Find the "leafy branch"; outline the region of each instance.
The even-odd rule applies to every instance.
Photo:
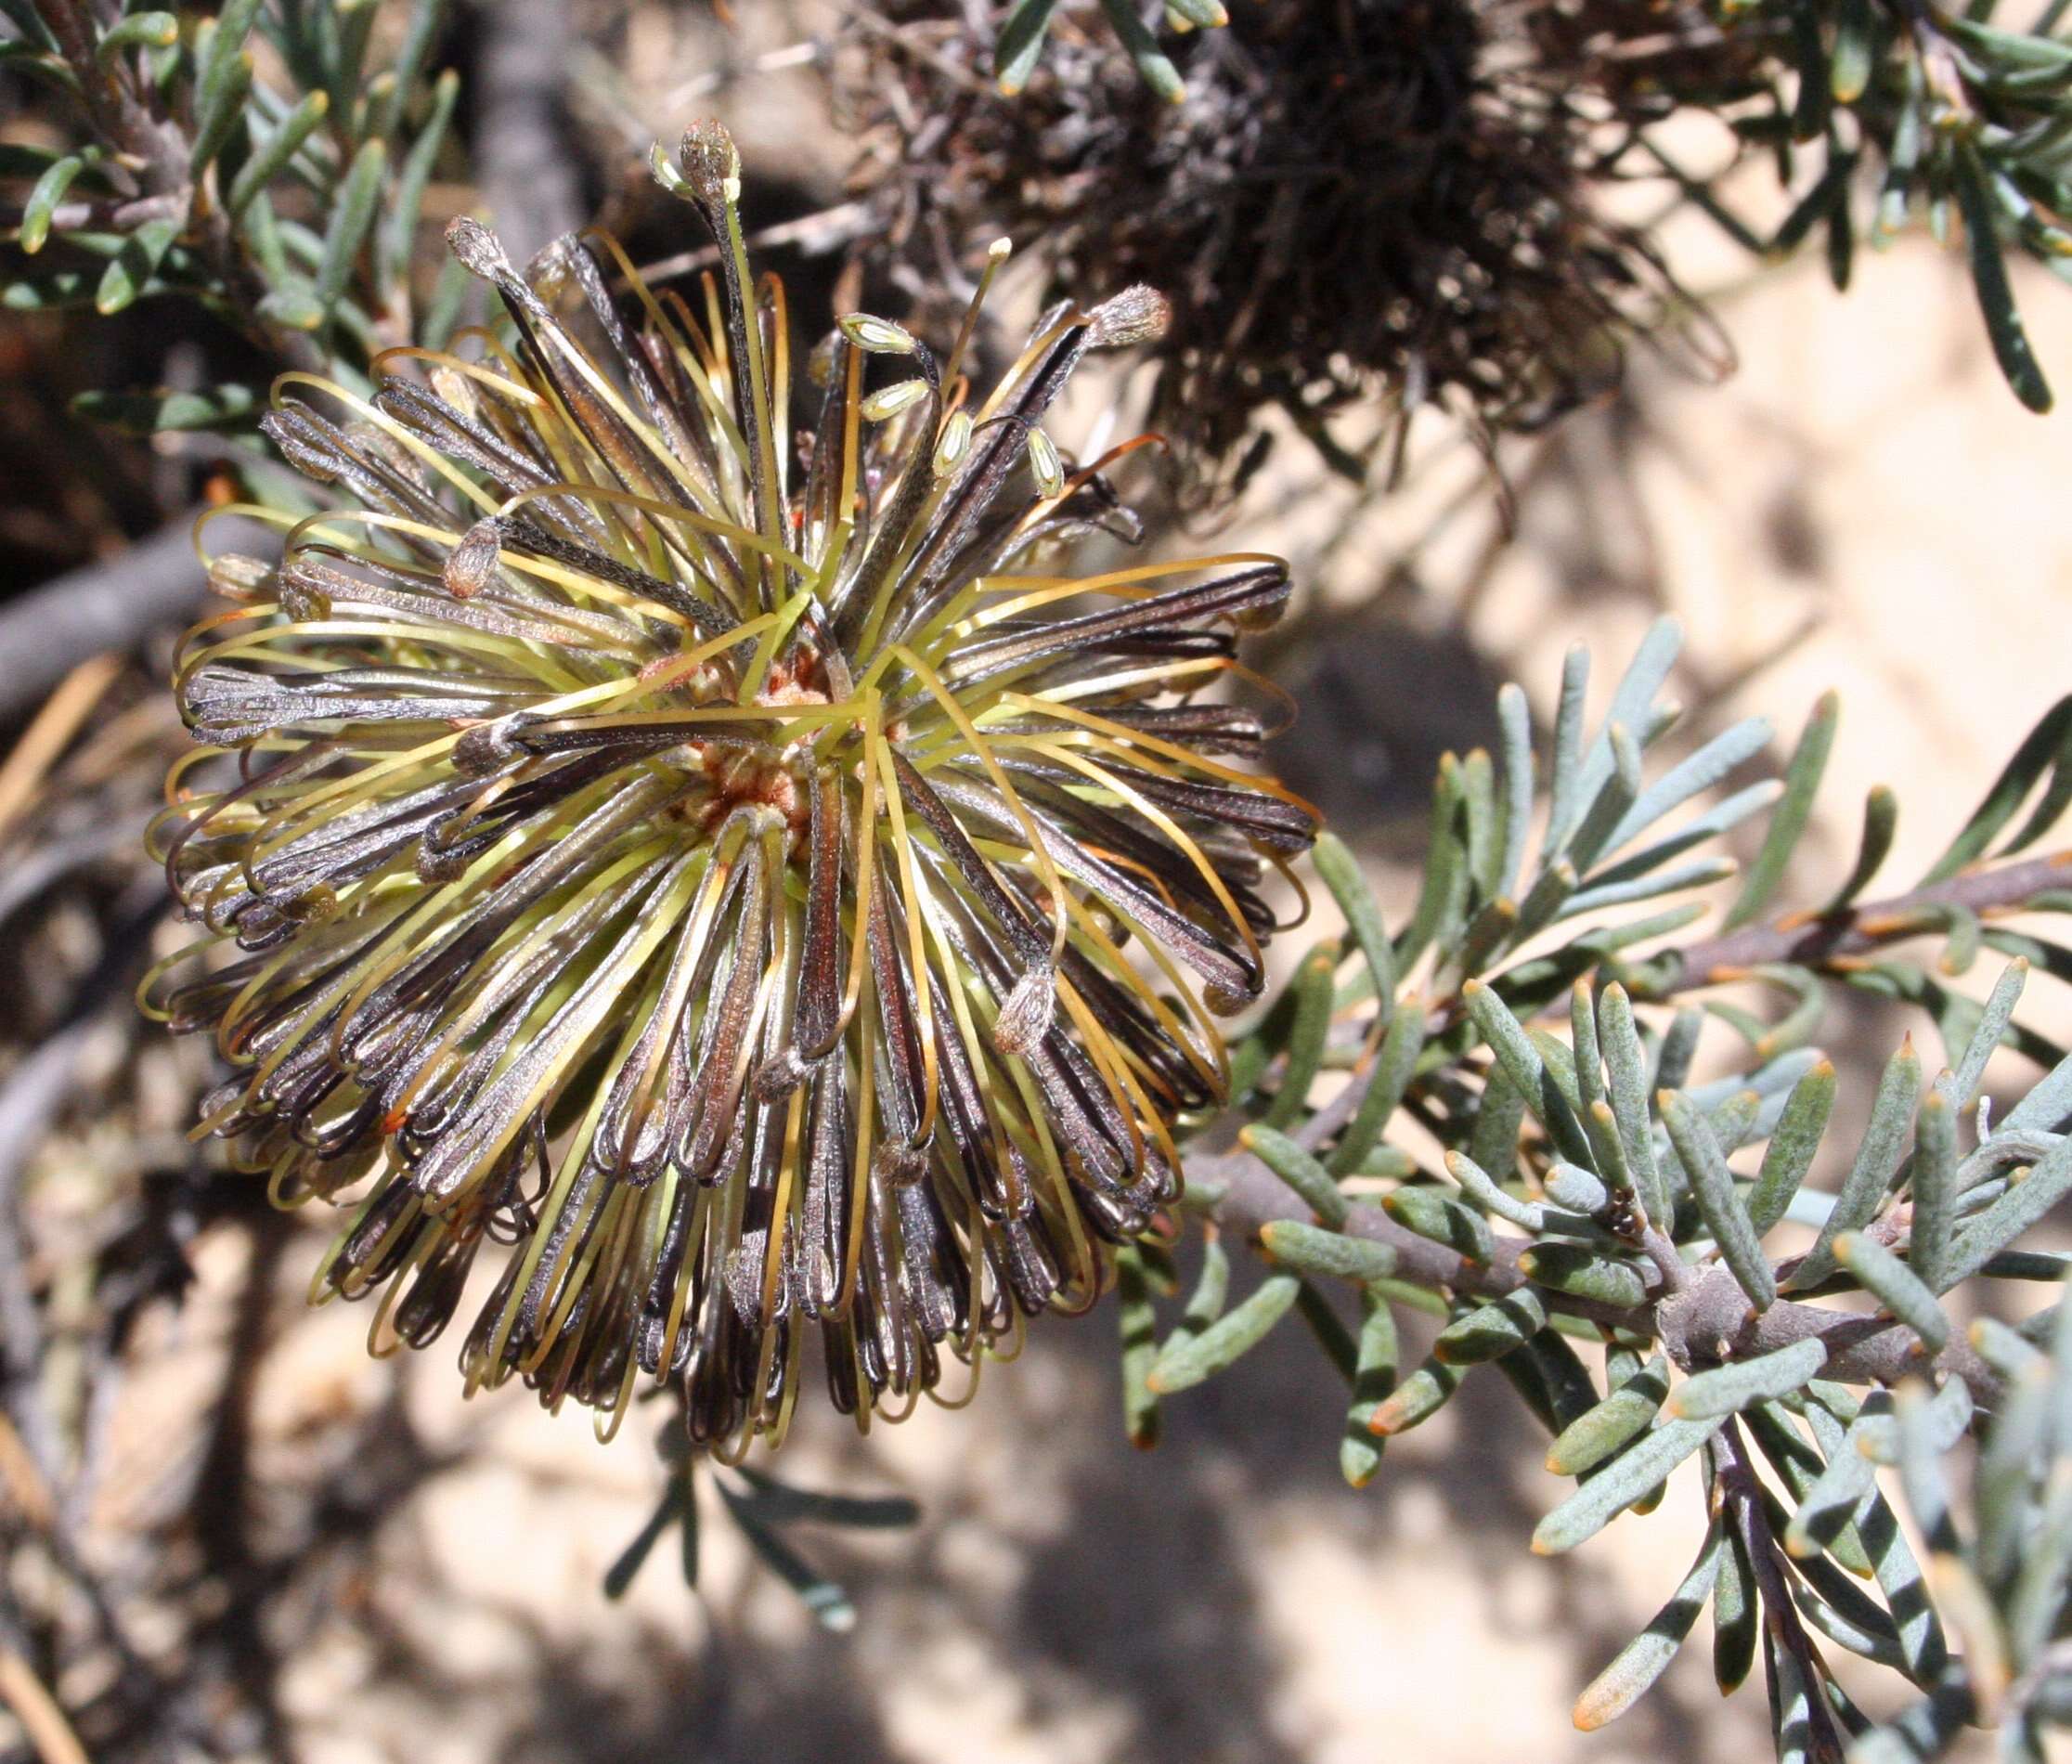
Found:
[[[1725,0],[1716,50],[1682,44],[1661,58],[1672,104],[1713,110],[1726,118],[1744,149],[1768,152],[1796,200],[1773,234],[1762,238],[1718,199],[1715,175],[1691,176],[1670,156],[1652,130],[1636,129],[1612,163],[1666,175],[1747,248],[1763,255],[1789,254],[1819,233],[1834,286],[1849,287],[1859,243],[1882,247],[1922,213],[1938,242],[1962,231],[1979,305],[1998,363],[2014,394],[2032,410],[2047,411],[2053,399],[2015,305],[2004,258],[2013,251],[2066,278],[2072,241],[2062,218],[2072,209],[2072,44],[2061,32],[2065,6],[2051,0],[2025,25],[1995,22],[1999,0],[1951,11],[1922,0]]]
[[[446,276],[420,312],[412,276],[419,214],[457,104],[458,75],[429,76],[446,0],[412,0],[392,63],[377,71],[369,65],[378,0],[317,6],[231,0],[212,19],[187,10],[134,12],[111,21],[82,0],[9,0],[1,9],[16,34],[0,42],[0,62],[69,98],[83,128],[80,139],[58,149],[11,144],[0,149],[0,185],[14,187],[0,214],[22,261],[0,266],[0,302],[19,312],[89,305],[105,317],[149,297],[174,294],[198,301],[279,362],[354,378],[378,350],[407,342],[435,343],[453,325],[465,279]],[[259,399],[251,387],[223,386],[205,396],[146,392],[90,396],[84,413],[140,431],[240,428]],[[278,87],[260,73],[262,43],[288,77]]]
[[[1781,778],[1744,786],[1683,818],[1768,745],[1769,727],[1752,719],[1659,772],[1643,761],[1677,718],[1657,700],[1678,647],[1666,621],[1649,634],[1594,733],[1584,727],[1587,658],[1569,657],[1540,798],[1523,694],[1503,693],[1504,752],[1442,763],[1423,891],[1408,924],[1391,934],[1348,851],[1327,839],[1317,867],[1347,917],[1347,940],[1321,943],[1234,1057],[1239,1143],[1189,1162],[1189,1207],[1206,1235],[1200,1276],[1175,1323],[1161,1323],[1158,1300],[1179,1293],[1169,1247],[1144,1245],[1126,1261],[1121,1284],[1126,1425],[1140,1444],[1156,1438],[1159,1403],[1233,1364],[1290,1315],[1301,1315],[1350,1389],[1340,1468],[1358,1485],[1378,1472],[1387,1440],[1431,1418],[1477,1365],[1495,1365],[1553,1436],[1548,1468],[1575,1483],[1534,1536],[1545,1554],[1578,1547],[1626,1510],[1647,1511],[1679,1463],[1699,1463],[1712,1523],[1703,1552],[1664,1612],[1582,1696],[1578,1724],[1601,1725],[1651,1684],[1709,1602],[1723,1689],[1764,1661],[1781,1758],[1933,1757],[1965,1721],[1999,1719],[2016,1757],[2062,1701],[2064,1662],[2048,1646],[2065,1594],[2062,1487],[2072,1480],[2072,1414],[2047,1393],[2072,1389],[2063,1304],[2013,1329],[1987,1318],[1961,1330],[1949,1304],[2006,1281],[2059,1281],[2068,1259],[2022,1242],[2072,1187],[2072,1059],[2014,1018],[2030,972],[2072,975],[2065,950],[2007,924],[2013,914],[2065,912],[2066,853],[2030,857],[2072,800],[2068,700],[2045,717],[1937,862],[1911,889],[1860,901],[1890,847],[1891,813],[1876,793],[1849,878],[1815,911],[1772,915],[1769,903],[1806,829],[1838,721],[1832,698],[1818,706]],[[1892,1057],[1833,1193],[1807,1187],[1836,1101],[1836,1070],[1812,1044],[1835,984],[1912,1001],[1934,1017],[1948,1061],[1927,1083],[1910,1038]],[[1896,1726],[1877,1728],[1835,1684],[1821,1650],[1838,1646],[1898,1670],[1923,1697]],[[1941,1459],[1973,1431],[2001,1475],[1980,1481],[1975,1543],[1936,1519]],[[1695,855],[1740,824],[1766,828],[1718,936],[1672,941],[1706,909],[1691,894],[1741,874],[1726,857]],[[2002,1046],[2050,1069],[1997,1119],[1981,1086]],[[1894,1465],[1930,1544],[1925,1566],[1910,1554],[1874,1477]],[[1423,1363],[1405,1368],[1395,1310],[1431,1312],[1444,1325]],[[1945,985],[1985,948],[2013,956],[1982,1003]],[[1269,1271],[1251,1293],[1231,1303],[1230,1240],[1257,1245]],[[1732,1037],[1726,1078],[1691,1079],[1710,1026]],[[2045,1582],[2013,1566],[2032,1535],[2055,1564]],[[1811,1243],[1782,1252],[1770,1240],[1789,1225]],[[1937,947],[1932,969],[1903,951],[1925,938]]]

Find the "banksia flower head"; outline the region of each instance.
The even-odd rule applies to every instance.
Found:
[[[1263,744],[1256,713],[1194,696],[1237,675],[1234,633],[1272,621],[1289,590],[1280,562],[1242,554],[1073,575],[1049,560],[1081,534],[1140,537],[1096,461],[1073,461],[1039,425],[1082,353],[1154,331],[1161,305],[1145,291],[1048,313],[1001,383],[981,397],[962,375],[969,318],[945,358],[893,323],[852,315],[811,358],[815,422],[797,434],[783,292],[745,262],[732,142],[712,126],[655,172],[711,226],[720,262],[695,302],[646,288],[609,240],[561,240],[521,273],[480,226],[455,222],[452,249],[503,297],[510,343],[480,331],[473,358],[395,350],[370,399],[289,374],[264,426],[293,464],[364,505],[295,524],[278,569],[227,558],[214,577],[247,602],[186,640],[175,686],[201,753],[176,772],[156,837],[181,902],[210,935],[152,977],[146,999],[179,1030],[211,1031],[236,1074],[205,1102],[203,1123],[289,1205],[319,1196],[348,1208],[315,1291],[380,1298],[375,1346],[427,1344],[447,1325],[478,1259],[497,1270],[460,1353],[470,1389],[521,1376],[551,1405],[572,1395],[612,1423],[641,1380],[680,1381],[693,1438],[726,1453],[784,1432],[811,1353],[840,1410],[900,1415],[958,1359],[1017,1341],[1025,1316],[1092,1303],[1111,1245],[1144,1232],[1180,1187],[1172,1124],[1221,1095],[1226,1070],[1214,1021],[1261,991],[1264,871],[1314,837],[1308,807],[1241,769]]]

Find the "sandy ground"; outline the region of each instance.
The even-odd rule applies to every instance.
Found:
[[[96,1524],[114,1528],[194,1466],[199,1423],[239,1331],[270,1331],[243,1449],[262,1497],[253,1524],[297,1527],[309,1477],[383,1412],[382,1447],[352,1467],[360,1499],[317,1598],[268,1610],[261,1641],[291,1656],[281,1716],[304,1764],[605,1764],[605,1760],[1000,1760],[1002,1764],[1358,1764],[1680,1760],[1725,1764],[1768,1755],[1760,1687],[1719,1709],[1702,1638],[1632,1717],[1595,1737],[1571,1731],[1573,1695],[1667,1593],[1696,1544],[1693,1489],[1556,1564],[1527,1555],[1530,1528],[1559,1493],[1500,1380],[1479,1375],[1439,1420],[1398,1443],[1368,1491],[1348,1491],[1334,1466],[1342,1407],[1293,1328],[1224,1379],[1170,1405],[1165,1444],[1139,1455],[1120,1436],[1111,1312],[1041,1328],[1017,1365],[992,1368],[969,1411],[934,1411],[860,1443],[818,1413],[802,1423],[783,1469],[796,1482],[909,1492],[926,1510],[915,1534],[800,1536],[861,1609],[853,1633],[821,1632],[707,1504],[701,1592],[688,1595],[665,1547],[620,1604],[601,1601],[599,1576],[649,1512],[663,1481],[645,1416],[602,1449],[581,1416],[543,1417],[520,1392],[462,1406],[447,1347],[405,1366],[364,1358],[365,1312],[300,1309],[317,1227],[291,1232],[253,1301],[249,1242],[227,1232],[201,1240],[191,1303],[151,1322],[115,1420],[116,1456]],[[1726,388],[1695,387],[1641,358],[1627,398],[1573,421],[1522,482],[1520,539],[1479,566],[1484,516],[1455,520],[1368,610],[1309,620],[1284,657],[1314,714],[1286,761],[1373,856],[1391,899],[1439,745],[1480,738],[1496,682],[1516,672],[1544,707],[1569,641],[1598,644],[1603,668],[1662,610],[1684,619],[1702,664],[1682,681],[1700,725],[1759,710],[1790,740],[1818,691],[1841,686],[1845,714],[1805,887],[1826,887],[1847,863],[1863,789],[1887,780],[1903,792],[1896,886],[1918,875],[2020,733],[2072,680],[2072,549],[2065,531],[2072,424],[2027,417],[1999,384],[1957,264],[1913,245],[1861,265],[1858,292],[1839,299],[1812,266],[1784,271],[1723,305],[1744,366]],[[1359,514],[1324,498],[1285,538],[1330,603],[1347,603],[1395,563],[1459,474],[1458,456],[1440,459],[1397,507]],[[2072,297],[2038,277],[2020,283],[2042,362],[2072,393]]]

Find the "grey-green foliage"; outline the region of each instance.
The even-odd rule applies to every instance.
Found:
[[[62,147],[0,146],[0,182],[15,216],[11,244],[0,253],[0,304],[18,311],[87,305],[109,315],[142,299],[171,295],[192,299],[231,322],[281,364],[322,369],[359,390],[370,357],[395,344],[436,344],[450,324],[462,279],[452,275],[436,289],[415,286],[417,222],[456,107],[458,75],[430,73],[447,0],[229,0],[212,15],[189,6],[109,19],[110,10],[76,0],[11,1],[0,8],[14,34],[0,41],[6,66],[57,89],[75,126]],[[244,435],[257,390],[220,385],[204,396],[150,389],[88,396],[82,413],[143,432],[203,427]],[[394,8],[387,66],[369,60],[383,6]]]
[[[1060,9],[1060,0],[1013,0],[1001,21],[995,53],[994,74],[1004,96],[1020,94],[1040,59],[1054,21]],[[1147,86],[1164,100],[1178,101],[1185,96],[1180,73],[1144,21],[1135,0],[1101,0],[1101,8],[1119,43]],[[1165,0],[1164,21],[1169,30],[1181,32],[1224,25],[1229,17],[1221,0]]]
[[[661,1451],[672,1467],[659,1503],[646,1524],[608,1567],[602,1584],[607,1598],[622,1598],[663,1538],[673,1529],[678,1535],[680,1570],[686,1585],[695,1589],[699,1581],[701,1521],[697,1490],[701,1474],[719,1498],[721,1510],[742,1534],[757,1562],[792,1590],[824,1628],[845,1632],[856,1623],[856,1609],[845,1589],[803,1556],[792,1539],[792,1527],[802,1524],[852,1530],[907,1529],[920,1516],[914,1503],[900,1496],[860,1496],[802,1489],[744,1465],[722,1470],[687,1453],[681,1424],[671,1424],[660,1435]]]
[[[1819,235],[1834,285],[1848,287],[1860,242],[1880,246],[1921,215],[1939,240],[1962,236],[1982,315],[1999,364],[2015,395],[2033,410],[2048,409],[2052,396],[2016,309],[2006,258],[2026,255],[2062,279],[2072,273],[2072,237],[2061,224],[2072,191],[2072,39],[2063,34],[2063,0],[2015,8],[1989,0],[1961,9],[1904,5],[1896,0],[1746,0],[1725,8],[1726,46],[1716,58],[1693,58],[1674,93],[1682,105],[1716,110],[1746,147],[1769,153],[1795,201],[1773,235],[1762,238],[1721,203],[1715,189],[1674,162],[1651,132],[1634,140],[1633,159],[1665,171],[1753,252],[1783,254]]]
[[[1300,1314],[1352,1385],[1340,1462],[1355,1486],[1386,1473],[1385,1441],[1437,1413],[1479,1366],[1498,1370],[1554,1436],[1548,1468],[1572,1483],[1532,1537],[1536,1551],[1561,1552],[1661,1499],[1673,1474],[1694,1466],[1711,1523],[1703,1550],[1659,1615],[1582,1695],[1579,1723],[1609,1721],[1645,1693],[1709,1608],[1723,1689],[1765,1664],[1780,1758],[1934,1757],[1963,1723],[2000,1719],[2009,1757],[2034,1757],[2040,1726],[2072,1712],[2072,1683],[2054,1652],[2072,1557],[2072,1362],[2060,1307],[2020,1328],[1960,1319],[2062,1279],[2072,1259],[2023,1241],[2072,1185],[2072,1058],[2017,1018],[2032,976],[2072,978],[2072,954],[2005,917],[2072,911],[2052,864],[2026,858],[2072,799],[2072,709],[2052,708],[1924,878],[1904,896],[1858,905],[1887,847],[1874,825],[1840,905],[1774,915],[1836,730],[1837,705],[1823,699],[1776,785],[1741,779],[1768,742],[1767,725],[1738,723],[1666,766],[1651,756],[1678,718],[1661,699],[1677,656],[1675,627],[1651,631],[1593,729],[1586,720],[1587,658],[1571,655],[1544,764],[1547,798],[1530,863],[1512,827],[1522,746],[1442,765],[1424,889],[1406,923],[1391,936],[1349,853],[1327,841],[1317,869],[1355,929],[1348,946],[1321,941],[1236,1053],[1242,1129],[1236,1150],[1190,1161],[1196,1211],[1214,1222],[1212,1312],[1165,1320],[1139,1285],[1132,1436],[1149,1438],[1159,1401],[1222,1370]],[[1836,985],[1924,1006],[1941,1049],[1903,1039],[1872,1096],[1838,1101],[1835,1070],[1813,1044]],[[1917,1693],[1898,1721],[1875,1728],[1837,1684],[1827,1662],[1838,1648],[1891,1669]],[[1374,1323],[1378,1306],[1435,1311],[1444,1326],[1422,1363]],[[1981,1089],[1996,1049],[2026,1055],[2044,1075],[1998,1113]],[[2006,962],[1981,1000],[1956,989],[1967,921]],[[1717,892],[1731,865],[1689,858],[1738,828],[1757,859],[1745,883]],[[1262,1285],[1231,1280],[1224,1245],[1242,1229],[1273,1265]],[[1927,1546],[1917,1559],[1875,1472],[1893,1467]],[[1326,1289],[1353,1302],[1373,1352],[1355,1358]],[[1970,1510],[1950,1462],[1973,1436],[1984,1441]],[[1687,929],[1716,905],[1731,930],[1695,943]],[[1323,976],[1335,983],[1328,1034],[1316,1031]]]

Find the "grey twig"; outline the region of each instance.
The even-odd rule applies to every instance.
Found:
[[[1755,967],[1768,965],[1841,966],[1886,945],[1937,928],[1944,909],[1955,907],[1984,914],[2015,909],[2042,892],[2072,882],[2072,851],[2064,851],[2019,863],[1975,868],[1928,887],[1827,915],[1789,914],[1769,925],[1754,926],[1683,948],[1671,979],[1648,993],[1652,996],[1728,981]]]
[[[77,568],[18,598],[0,614],[0,718],[16,716],[36,704],[78,664],[101,652],[132,650],[155,629],[189,619],[202,603],[207,579],[193,550],[193,512],[110,559]],[[234,530],[211,525],[212,550],[265,544],[265,529],[241,521]]]
[[[566,136],[563,95],[571,63],[568,10],[563,0],[498,0],[485,8],[487,23],[479,77],[482,109],[474,159],[499,238],[514,262],[524,265],[545,244],[582,225],[583,212],[575,152]]]
[[[1914,1333],[1891,1320],[1797,1302],[1779,1302],[1758,1316],[1726,1268],[1710,1269],[1681,1293],[1653,1295],[1636,1308],[1542,1292],[1550,1306],[1584,1319],[1653,1336],[1687,1366],[1751,1357],[1818,1335],[1830,1346],[1825,1376],[1843,1381],[1892,1383],[1930,1365]],[[1488,1262],[1475,1263],[1400,1226],[1378,1208],[1354,1203],[1340,1228],[1347,1235],[1388,1245],[1396,1252],[1397,1278],[1412,1284],[1484,1300],[1505,1297],[1528,1284],[1517,1257],[1532,1246],[1524,1239],[1500,1239]],[[1206,1209],[1222,1226],[1254,1240],[1263,1226],[1284,1219],[1316,1224],[1312,1208],[1259,1160],[1242,1152],[1194,1161],[1189,1178],[1214,1193]],[[2000,1378],[1967,1346],[1953,1341],[1933,1364],[1963,1378],[1982,1406],[1990,1406],[2000,1391]]]

